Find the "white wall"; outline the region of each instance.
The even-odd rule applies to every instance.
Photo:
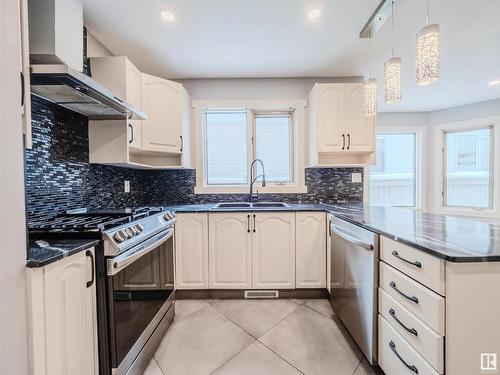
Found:
[[[89,31],[87,29],[87,57],[94,57],[113,56],[113,54]]]
[[[0,225],[0,374],[23,375],[28,374],[28,360],[26,274],[26,233],[24,191],[22,129],[20,107],[20,56],[19,5],[17,0],[0,1],[0,47],[2,54],[0,61],[0,211],[1,218]]]
[[[363,77],[341,77],[337,78],[267,78],[245,79],[195,79],[177,80],[182,83],[190,95],[192,100],[295,100],[299,100],[306,99],[308,94],[315,82],[361,82]]]
[[[432,125],[470,120],[494,116],[500,116],[500,98],[498,99],[475,103],[461,106],[435,111],[429,113],[429,124]]]

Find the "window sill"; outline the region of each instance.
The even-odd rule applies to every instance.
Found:
[[[243,186],[241,187],[237,186],[212,185],[210,186],[195,186],[194,191],[195,194],[249,194],[249,186]],[[254,192],[261,194],[275,194],[290,193],[303,194],[307,193],[307,186],[291,185],[274,185],[270,186],[263,187],[259,186],[254,186]]]

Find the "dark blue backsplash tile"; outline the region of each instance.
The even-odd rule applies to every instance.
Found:
[[[26,178],[27,212],[29,220],[41,217],[52,216],[70,209],[82,207],[134,207],[150,205],[162,205],[208,203],[220,201],[240,201],[247,198],[247,194],[194,194],[196,177],[194,169],[180,169],[161,171],[139,170],[93,164],[89,164],[88,131],[88,122],[86,117],[36,97],[32,97],[32,116],[33,150],[26,150]],[[362,200],[363,183],[351,183],[351,173],[363,173],[363,168],[306,168],[305,179],[309,192],[301,194],[261,194],[259,200],[278,200],[308,203],[320,202],[331,203]],[[124,180],[130,180],[131,193],[124,193]]]

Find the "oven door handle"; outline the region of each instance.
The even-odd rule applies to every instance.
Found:
[[[132,248],[123,253],[118,256],[108,260],[108,264],[107,271],[108,276],[112,276],[116,274],[126,267],[146,254],[155,249],[162,244],[172,237],[174,230],[173,228],[169,228],[169,229],[156,235],[149,240],[145,243],[141,245]]]

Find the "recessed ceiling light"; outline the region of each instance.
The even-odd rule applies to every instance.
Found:
[[[489,84],[491,86],[498,85],[500,84],[500,80],[493,80],[495,81],[490,81]]]
[[[317,19],[321,14],[321,11],[319,9],[315,8],[309,10],[307,14],[308,19],[313,20]]]
[[[173,21],[175,20],[175,16],[172,12],[168,11],[162,11],[161,14],[162,18],[166,21]]]

